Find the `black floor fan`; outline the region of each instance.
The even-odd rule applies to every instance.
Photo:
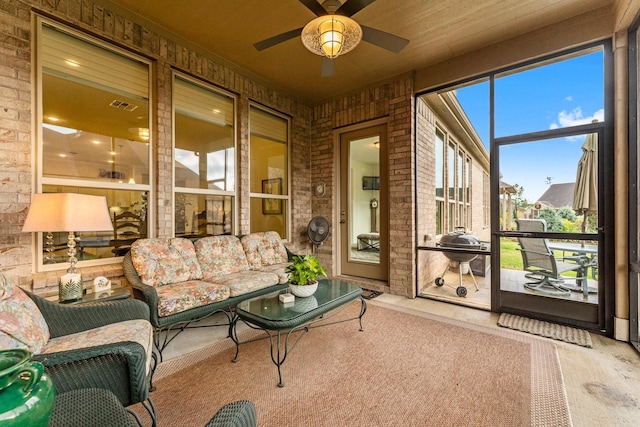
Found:
[[[310,240],[313,245],[313,250],[312,252],[314,256],[317,256],[317,250],[320,245],[328,238],[330,228],[329,221],[325,217],[319,216],[315,216],[309,223],[307,229],[307,233]]]

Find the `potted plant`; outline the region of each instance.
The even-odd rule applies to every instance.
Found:
[[[289,274],[289,288],[290,292],[299,297],[306,297],[311,295],[316,291],[318,283],[317,280],[318,276],[326,276],[326,272],[319,262],[316,256],[310,254],[293,256],[291,262],[287,267],[285,271]]]

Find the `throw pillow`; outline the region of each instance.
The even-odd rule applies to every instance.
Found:
[[[13,285],[5,275],[1,273],[0,278],[0,348],[26,348],[34,354],[39,354],[50,339],[49,329],[45,320],[35,303],[18,287]]]

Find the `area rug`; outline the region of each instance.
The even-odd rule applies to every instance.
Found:
[[[386,308],[374,301],[369,304],[363,320],[365,330],[360,332],[357,320],[310,330],[288,355],[282,367],[284,387],[277,387],[277,371],[269,355],[269,340],[263,340],[241,345],[237,364],[231,362],[236,346],[227,338],[195,352],[160,364],[156,373],[156,391],[151,394],[157,409],[158,426],[203,426],[220,407],[232,401],[247,399],[256,404],[259,427],[338,426],[570,426],[571,422],[556,347],[546,340],[497,328],[491,329],[444,319],[422,313],[408,313]],[[345,318],[357,315],[359,304],[353,304],[339,315]],[[259,332],[251,330],[241,333],[242,340],[257,336]],[[144,410],[134,405],[135,411],[142,415]]]
[[[502,312],[498,320],[498,325],[507,328],[566,342],[590,348],[592,347],[592,341],[589,332],[584,330],[571,327],[524,317]]]

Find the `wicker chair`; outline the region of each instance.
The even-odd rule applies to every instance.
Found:
[[[142,421],[134,412],[124,408],[113,393],[102,389],[91,388],[70,391],[58,394],[55,403],[48,426],[49,427],[137,427],[142,426]],[[252,402],[245,400],[241,400],[224,405],[207,423],[205,427],[256,427],[256,409]]]
[[[224,405],[213,417],[212,417],[205,427],[255,427],[257,421],[256,408],[252,402],[245,400],[241,400]]]
[[[153,369],[147,369],[147,353],[141,344],[128,341],[111,343],[87,348],[33,355],[33,360],[40,362],[45,366],[45,370],[52,380],[58,393],[87,388],[99,388],[108,390],[114,394],[124,407],[140,402],[149,413],[155,423],[155,409],[149,395],[149,390]],[[36,304],[47,324],[52,339],[127,320],[149,319],[149,311],[147,305],[137,300],[121,300],[82,305],[65,305],[49,301],[28,292],[24,291]]]

